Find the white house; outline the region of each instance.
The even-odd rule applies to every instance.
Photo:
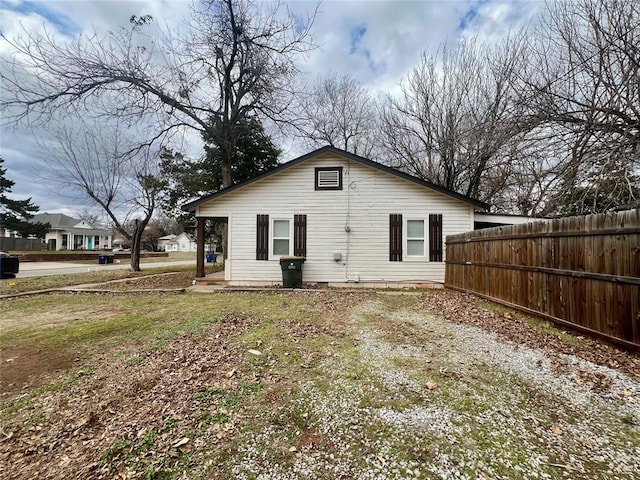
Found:
[[[177,235],[169,235],[158,239],[159,245],[162,240],[164,251],[169,252],[195,252],[197,249],[197,245],[195,241],[187,234],[183,232]]]
[[[96,228],[85,222],[60,213],[42,213],[34,216],[30,222],[50,223],[50,228],[45,236],[45,240],[49,246],[49,250],[93,250],[108,249],[112,248],[112,236],[111,231],[106,229]]]
[[[328,146],[295,159],[257,177],[189,203],[183,209],[194,213],[198,221],[197,247],[204,249],[202,235],[205,219],[227,223],[228,246],[225,261],[225,279],[232,285],[274,285],[282,282],[280,256],[304,256],[303,279],[304,283],[342,284],[352,282],[375,285],[400,283],[405,284],[439,283],[444,281],[445,265],[444,239],[447,235],[474,230],[474,209],[487,209],[488,205],[359,156]],[[204,276],[203,255],[198,255],[197,276]]]
[[[172,251],[170,246],[169,245],[174,241],[177,236],[178,235],[173,234],[169,234],[158,238],[157,241],[156,246],[158,251]]]

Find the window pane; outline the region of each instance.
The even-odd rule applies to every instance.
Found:
[[[275,237],[282,237],[289,238],[289,220],[274,220],[273,225],[274,230],[272,235]]]
[[[407,256],[424,256],[424,240],[407,240]]]
[[[273,255],[289,255],[289,240],[287,239],[274,239],[273,244],[274,242],[273,249]]]
[[[407,220],[407,238],[424,238],[424,220]]]

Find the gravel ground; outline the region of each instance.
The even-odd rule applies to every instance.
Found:
[[[233,470],[234,476],[247,479],[338,478],[387,479],[391,478],[486,479],[511,478],[534,479],[572,478],[636,479],[640,470],[640,402],[640,385],[620,372],[568,355],[560,355],[563,369],[541,350],[511,345],[479,328],[449,323],[436,316],[412,311],[391,310],[378,300],[359,305],[349,320],[356,331],[355,344],[361,359],[355,366],[352,357],[327,359],[321,367],[326,373],[325,380],[302,382],[298,406],[313,420],[313,428],[331,443],[332,448],[298,451],[292,463],[274,466],[267,445],[277,441],[281,432],[269,426],[241,448],[242,460]],[[606,390],[584,381],[585,373],[608,379]]]

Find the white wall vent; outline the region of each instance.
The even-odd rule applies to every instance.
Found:
[[[315,169],[315,190],[342,190],[342,167],[320,167]]]

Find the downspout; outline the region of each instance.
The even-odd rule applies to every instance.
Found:
[[[344,230],[347,236],[346,249],[345,272],[345,282],[349,282],[349,275],[350,249],[350,234],[351,230],[350,223],[350,192],[352,185],[350,179],[350,165],[351,163],[348,159],[347,164],[347,173],[346,177],[347,195],[347,210],[345,223]]]

